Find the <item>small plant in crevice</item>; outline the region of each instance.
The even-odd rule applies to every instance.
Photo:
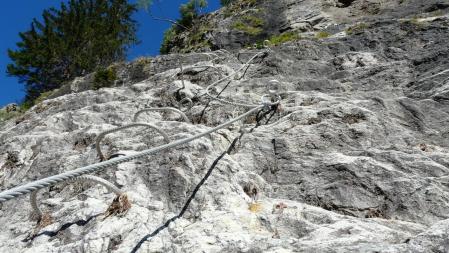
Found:
[[[38,104],[42,102],[47,99],[47,98],[53,94],[53,91],[46,91],[48,92],[44,92],[39,95],[39,97],[34,100],[34,104]]]
[[[135,62],[135,63],[140,66],[145,66],[149,64],[151,64],[152,59],[147,57],[145,57],[141,56],[143,57],[139,57],[133,61]]]
[[[257,8],[255,8],[256,3],[257,5],[258,0],[224,0],[222,4],[224,7],[223,14],[225,18],[233,16],[237,16],[238,14],[248,10],[250,8],[251,11],[259,12],[263,9]]]
[[[117,78],[116,72],[114,68],[110,67],[110,68],[99,69],[99,70],[95,72],[94,77],[93,84],[93,88],[96,90],[105,87],[109,87],[113,86],[114,83]]]
[[[232,24],[231,28],[232,28],[236,30],[241,31],[249,35],[254,36],[258,35],[259,34],[263,31],[263,27],[265,23],[261,18],[255,16],[249,15],[244,15],[244,16],[240,18]]]
[[[8,120],[20,115],[22,113],[19,111],[8,111],[4,109],[0,109],[0,123]]]
[[[204,47],[211,46],[211,42],[207,39],[206,34],[211,32],[213,30],[209,23],[205,22],[201,22],[203,23],[198,23],[194,25],[191,29],[189,36],[185,42],[186,47],[179,51],[182,53],[186,53],[198,50],[199,49]]]
[[[18,152],[9,152],[8,150],[7,154],[6,161],[2,167],[0,168],[6,168],[10,169],[11,168],[15,168],[19,162]]]
[[[242,18],[243,21],[248,24],[254,27],[259,27],[263,26],[265,22],[260,18],[255,16],[249,15],[244,15]]]
[[[364,23],[360,23],[346,29],[346,34],[350,35],[360,33],[368,28],[369,28],[368,24]]]
[[[430,24],[427,22],[422,20],[418,17],[414,17],[407,21],[407,22],[413,25],[415,28],[420,29],[427,27]]]
[[[35,231],[34,233],[37,234],[37,232],[41,229],[46,227],[54,223],[54,219],[52,217],[50,213],[46,212],[44,213],[43,213],[42,217],[40,217],[36,226]]]
[[[266,40],[257,42],[252,45],[253,46],[248,45],[248,47],[252,47],[256,49],[262,49],[268,46],[277,46],[285,43],[291,41],[295,41],[303,38],[296,32],[285,32],[277,35],[274,35]]]
[[[244,23],[241,21],[235,21],[237,22],[233,23],[232,28],[236,30],[241,31],[249,35],[257,35],[261,33],[262,31],[262,29],[261,28],[253,27]]]
[[[297,32],[285,32],[278,35],[272,36],[269,40],[270,44],[275,45],[275,46],[278,45],[282,44],[286,42],[297,40],[301,38],[298,34]]]
[[[117,216],[121,217],[124,216],[131,207],[131,204],[126,194],[122,194],[122,195],[115,197],[113,201],[108,208],[104,214],[104,219],[105,219],[110,216]]]
[[[140,57],[136,59],[129,65],[128,70],[127,77],[131,80],[140,81],[148,77],[149,73],[151,70],[151,65],[152,61],[150,58],[146,57]]]
[[[43,92],[36,98],[33,100],[30,99],[26,100],[19,105],[15,105],[13,109],[10,108],[0,109],[0,123],[1,123],[13,118],[17,118],[22,115],[32,107],[42,102],[47,99],[47,98],[53,94],[53,90],[45,92]]]
[[[245,6],[248,7],[252,6],[256,4],[258,0],[220,0],[220,2],[222,6],[237,5],[237,7],[241,7]]]
[[[315,36],[316,39],[322,39],[327,38],[331,36],[331,34],[325,31],[320,31],[316,33]]]

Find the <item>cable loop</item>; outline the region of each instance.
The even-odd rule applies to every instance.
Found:
[[[277,94],[263,94],[261,98],[261,105],[263,105],[265,107],[270,107],[274,105],[279,105],[281,101],[281,96]],[[273,101],[274,99],[274,103]]]
[[[274,106],[279,106],[281,101],[280,95],[275,91],[269,93],[262,96],[260,104],[251,104],[237,103],[214,97],[209,93],[209,89],[215,86],[219,83],[232,77],[245,68],[256,58],[260,56],[265,57],[271,49],[269,48],[256,54],[238,70],[231,74],[213,83],[206,88],[206,95],[212,99],[225,104],[251,108],[249,111],[235,118],[208,130],[190,137],[170,142],[167,134],[156,126],[146,123],[134,123],[105,131],[99,134],[96,141],[96,147],[98,154],[103,161],[99,163],[93,164],[70,171],[31,182],[24,185],[18,186],[0,193],[0,203],[19,197],[19,196],[33,192],[31,197],[32,204],[35,210],[38,210],[36,197],[38,190],[59,183],[69,180],[70,181],[77,180],[77,178],[88,178],[82,175],[100,171],[113,166],[160,152],[167,149],[176,147],[208,135],[228,126],[262,109],[267,109],[272,110]],[[118,157],[105,161],[99,145],[102,139],[108,134],[136,126],[143,126],[152,128],[162,135],[167,144],[162,145],[129,155]],[[136,121],[139,114],[145,111],[158,110],[169,110],[177,112],[189,123],[188,119],[183,112],[173,108],[148,108],[136,113],[134,120]],[[185,101],[189,102],[190,108],[194,105],[190,99],[186,98],[180,101]],[[219,52],[226,54],[224,50]]]
[[[180,107],[179,109],[181,110],[181,107],[185,104],[187,103],[187,106],[185,110],[181,112],[186,112],[190,110],[193,106],[193,101],[189,98],[186,97],[182,99],[179,102],[179,107]]]
[[[72,182],[83,181],[88,181],[96,183],[102,185],[108,189],[110,191],[114,193],[118,196],[121,196],[123,193],[119,188],[110,182],[102,178],[96,176],[90,175],[83,175],[81,176],[65,180],[66,181]],[[30,193],[32,194],[30,196],[30,201],[33,211],[37,216],[38,220],[42,219],[43,214],[39,207],[38,201],[37,199],[37,195],[40,189],[39,188]]]
[[[264,48],[270,48],[271,44],[272,45],[271,41],[267,40],[264,40],[263,43]]]
[[[135,127],[142,126],[154,129],[155,130],[162,135],[167,144],[168,142],[169,144],[169,138],[167,134],[163,131],[158,128],[158,127],[151,124],[145,123],[132,123],[127,125],[108,130],[101,133],[99,135],[96,140],[96,147],[97,153],[100,158],[101,162],[102,161],[106,160],[101,150],[100,143],[103,138],[108,134],[120,131],[129,128]]]
[[[100,162],[100,163],[93,164],[70,171],[64,172],[63,173],[38,180],[0,192],[0,203],[17,198],[22,195],[30,193],[35,190],[44,188],[57,183],[83,175],[101,171],[109,167],[157,153],[167,149],[176,147],[208,135],[218,130],[226,127],[238,121],[243,119],[261,109],[263,106],[258,106],[235,118],[208,130],[190,137],[178,140],[162,145],[155,147],[133,154],[121,157],[114,158],[110,160]],[[144,123],[136,123],[140,125]]]

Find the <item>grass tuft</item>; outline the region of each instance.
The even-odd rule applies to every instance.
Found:
[[[327,38],[331,36],[331,34],[325,31],[321,31],[315,34],[315,36],[316,39],[322,39]]]

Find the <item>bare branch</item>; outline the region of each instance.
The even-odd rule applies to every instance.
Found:
[[[187,26],[182,25],[176,21],[171,19],[165,18],[156,17],[150,13],[149,12],[150,17],[155,20],[163,21],[168,22],[182,28],[186,30],[190,31],[192,30],[186,27]]]

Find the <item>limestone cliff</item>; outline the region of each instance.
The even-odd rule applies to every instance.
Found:
[[[254,116],[189,143],[143,158],[124,163],[95,174],[113,183],[128,195],[132,207],[121,215],[103,215],[114,197],[101,186],[83,183],[57,184],[39,193],[40,207],[50,219],[36,224],[27,196],[3,203],[0,207],[0,252],[130,252],[134,249],[141,252],[449,252],[449,47],[449,4],[445,1],[394,0],[390,1],[361,0],[347,1],[282,0],[245,1],[203,17],[213,29],[203,35],[209,41],[197,48],[200,52],[210,49],[217,51],[166,55],[113,66],[118,78],[111,87],[93,90],[95,78],[91,75],[73,81],[24,114],[6,122],[0,128],[0,191],[31,181],[99,162],[94,140],[103,131],[131,123],[135,112],[148,107],[175,107],[186,112],[190,122],[184,122],[177,114],[153,112],[140,115],[139,121],[153,124],[167,132],[171,141],[198,134],[246,112],[248,108],[211,101],[204,94],[206,86],[238,70],[255,54],[265,51],[235,77],[218,85],[216,91],[225,100],[257,104],[272,80],[278,80],[278,91],[283,109],[266,117],[256,129]],[[152,129],[135,128],[108,135],[100,144],[105,155],[130,154],[164,143],[164,139]],[[178,213],[214,162],[242,134],[233,151],[224,155],[181,217],[166,228],[157,229]],[[174,47],[173,52],[191,51],[186,47]],[[190,106],[184,103],[186,97],[193,101]]]

